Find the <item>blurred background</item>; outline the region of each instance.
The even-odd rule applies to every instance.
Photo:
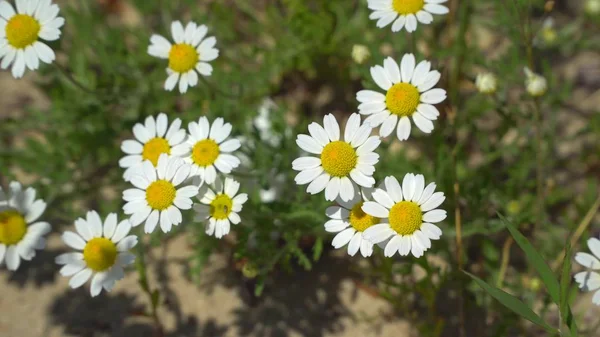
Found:
[[[0,337],[108,336],[244,336],[277,337],[308,336],[458,336],[462,328],[468,336],[547,336],[491,300],[457,268],[455,218],[458,209],[462,217],[465,269],[519,297],[551,320],[556,314],[535,275],[497,217],[497,211],[509,217],[533,243],[553,268],[559,268],[566,240],[577,228],[584,228],[574,248],[582,251],[586,238],[600,234],[599,202],[600,150],[600,1],[449,0],[450,12],[412,34],[376,28],[365,0],[68,0],[57,1],[66,20],[61,39],[50,44],[57,54],[56,63],[16,81],[7,70],[0,73],[0,177],[3,185],[14,179],[37,188],[49,205],[44,216],[53,226],[48,248],[15,272],[0,269]],[[448,90],[448,99],[437,107],[441,113],[431,136],[414,129],[409,141],[399,142],[393,135],[382,142],[376,180],[392,174],[400,179],[407,172],[421,173],[448,196],[442,207],[449,213],[441,227],[445,233],[424,258],[384,258],[381,251],[367,259],[331,249],[332,235],[324,231],[326,201],[322,195],[311,196],[294,183],[291,161],[300,155],[294,139],[311,121],[322,122],[322,116],[331,112],[342,122],[357,109],[356,91],[375,88],[368,70],[389,55],[398,60],[408,51],[429,62],[443,74],[439,86]],[[66,278],[61,278],[53,258],[66,251],[59,235],[88,210],[121,213],[121,191],[129,186],[122,179],[120,142],[133,137],[132,125],[160,112],[188,123],[205,115],[212,119],[221,116],[234,125],[233,134],[242,139],[243,166],[234,174],[250,197],[241,215],[243,220],[223,241],[205,236],[203,224],[193,223],[191,215],[171,233],[145,236],[145,261],[150,283],[160,294],[160,329],[148,315],[149,299],[140,289],[134,268],[110,293],[91,299],[86,287],[71,291]],[[150,35],[157,33],[169,38],[172,20],[207,24],[221,54],[212,64],[215,72],[185,94],[163,91],[166,62],[147,55]],[[571,294],[584,336],[597,336],[600,308],[591,306],[590,297],[573,288]],[[548,80],[548,93],[535,102],[525,93],[523,67],[528,65]],[[486,70],[498,76],[498,91],[493,95],[480,94],[474,84],[475,76]],[[542,213],[536,214],[536,156],[542,156]],[[535,106],[541,113],[542,145],[536,146]],[[463,308],[468,321],[458,319],[458,306]]]

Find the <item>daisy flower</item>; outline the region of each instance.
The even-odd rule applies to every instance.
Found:
[[[441,76],[440,72],[431,69],[431,64],[427,61],[422,61],[415,66],[415,58],[413,54],[404,54],[400,66],[390,57],[385,60],[383,67],[378,65],[370,69],[374,81],[382,89],[386,91],[384,94],[370,90],[362,90],[357,93],[357,100],[362,103],[358,106],[360,114],[369,115],[365,122],[375,127],[380,126],[380,136],[385,137],[389,136],[397,125],[397,138],[402,141],[408,139],[411,132],[410,116],[418,128],[425,133],[430,133],[434,128],[432,121],[437,119],[439,112],[433,105],[440,103],[446,99],[446,91],[438,88],[431,89],[438,83]]]
[[[123,206],[124,213],[131,216],[130,220],[133,226],[137,226],[145,221],[144,232],[149,233],[153,232],[159,222],[163,233],[169,232],[173,226],[182,223],[182,215],[180,210],[186,210],[191,208],[192,204],[191,198],[197,194],[199,189],[198,185],[188,185],[177,189],[177,187],[188,178],[191,167],[180,158],[161,154],[155,168],[149,160],[144,161],[131,178],[131,182],[136,188],[128,189],[123,192],[123,198],[127,203]]]
[[[239,224],[241,219],[238,214],[242,209],[244,203],[248,200],[248,196],[244,193],[238,194],[240,184],[232,178],[227,177],[223,185],[219,180],[215,183],[215,191],[209,188],[205,188],[205,191],[198,196],[200,203],[194,203],[193,207],[196,212],[195,221],[208,221],[206,228],[206,233],[219,239],[228,234],[230,230],[231,222],[235,225]]]
[[[478,74],[476,78],[475,85],[477,89],[480,93],[488,94],[492,94],[496,92],[497,88],[497,77],[492,73],[488,72],[484,72]]]
[[[404,28],[409,32],[414,32],[417,28],[417,21],[425,25],[430,24],[433,20],[432,14],[436,14],[440,15],[449,13],[449,9],[445,6],[440,4],[447,2],[447,0],[368,0],[368,5],[369,9],[373,10],[369,18],[373,20],[377,20],[376,26],[380,28],[385,27],[393,22],[391,29],[396,33]]]
[[[125,181],[129,181],[133,173],[138,170],[143,161],[148,160],[156,167],[158,163],[158,159],[161,154],[165,153],[169,155],[173,147],[180,144],[185,140],[186,134],[185,129],[181,129],[181,120],[177,117],[169,126],[167,117],[165,113],[161,113],[155,118],[149,115],[146,119],[144,124],[138,123],[133,127],[133,132],[135,139],[126,140],[122,142],[121,149],[126,155],[119,162],[119,166],[126,169],[123,176]]]
[[[124,277],[124,268],[134,262],[135,256],[129,252],[139,241],[136,235],[126,235],[130,232],[131,226],[129,220],[124,220],[117,224],[117,215],[113,213],[109,214],[103,223],[100,217],[96,211],[91,211],[87,213],[86,219],[80,218],[75,221],[75,226],[77,233],[70,231],[64,231],[62,239],[66,245],[76,250],[76,252],[62,254],[56,257],[55,262],[63,266],[60,270],[60,274],[66,277],[71,277],[69,284],[72,289],[82,286],[93,275],[90,292],[92,297],[97,296],[103,288],[107,291],[111,291],[116,282]]]
[[[584,291],[595,291],[592,300],[593,304],[600,306],[600,273],[596,272],[600,269],[600,240],[594,238],[590,238],[587,243],[592,254],[584,252],[578,252],[575,256],[575,260],[581,265],[591,270],[577,273],[574,277],[580,288]]]
[[[411,253],[417,258],[422,256],[426,250],[431,247],[431,240],[438,240],[441,236],[442,232],[440,228],[433,224],[446,219],[446,210],[436,209],[446,199],[442,192],[433,193],[437,184],[431,183],[425,188],[423,175],[415,175],[410,173],[405,175],[401,186],[395,177],[385,177],[385,190],[377,189],[373,192],[372,196],[375,201],[366,201],[362,208],[365,213],[385,220],[381,223],[367,228],[363,234],[364,238],[376,244],[389,240],[385,245],[384,253],[385,257],[391,257],[397,252],[401,255],[405,256]]]
[[[8,270],[17,270],[21,263],[21,259],[29,261],[36,255],[35,250],[45,249],[46,241],[43,236],[50,232],[51,227],[48,222],[36,221],[44,211],[46,207],[46,203],[40,199],[35,200],[36,194],[36,190],[30,187],[24,190],[19,182],[10,182],[9,187],[8,196],[0,186],[0,264],[5,260]]]
[[[52,4],[51,0],[16,0],[16,10],[6,1],[0,1],[0,50],[1,68],[6,69],[12,64],[12,74],[14,78],[20,78],[24,75],[26,67],[33,71],[39,68],[40,61],[49,64],[55,59],[54,51],[47,45],[39,40],[53,41],[59,39],[61,34],[60,29],[64,24],[64,18],[58,17],[59,9],[58,5]]]
[[[525,67],[524,72],[526,76],[525,83],[527,92],[534,97],[538,97],[542,96],[546,93],[547,89],[547,80],[542,76],[532,71],[527,67]]]
[[[297,158],[292,163],[293,170],[300,171],[295,178],[296,184],[301,185],[308,184],[307,193],[316,194],[324,190],[326,199],[333,202],[339,195],[343,201],[348,201],[353,198],[356,188],[355,183],[363,187],[372,187],[376,181],[372,176],[375,170],[374,165],[379,161],[379,155],[373,152],[382,141],[376,136],[370,136],[372,129],[368,123],[361,124],[360,114],[353,113],[347,121],[344,133],[344,140],[340,140],[340,128],[334,116],[330,114],[324,116],[324,127],[314,122],[308,126],[310,136],[303,134],[298,135],[296,142],[301,149],[311,154],[319,155],[319,157],[309,156]]]
[[[198,122],[192,122],[188,124],[189,135],[187,141],[173,148],[173,154],[177,156],[185,157],[186,162],[191,163],[191,171],[190,176],[199,176],[206,183],[210,184],[214,183],[217,176],[217,170],[222,173],[229,174],[232,170],[240,165],[240,159],[230,154],[240,148],[241,142],[237,139],[233,139],[225,140],[229,137],[232,130],[232,125],[224,122],[223,118],[216,118],[210,126],[207,117],[201,117]]]
[[[214,48],[216,41],[216,37],[206,37],[207,29],[206,25],[198,25],[193,22],[189,22],[185,28],[180,21],[174,21],[171,25],[171,34],[176,44],[171,44],[167,39],[162,36],[155,34],[151,36],[148,52],[151,56],[169,60],[167,71],[168,77],[164,86],[167,91],[171,91],[179,81],[179,91],[184,94],[189,87],[194,87],[198,82],[198,74],[205,76],[210,76],[213,69],[207,62],[215,60],[219,54],[219,50]]]
[[[363,232],[372,226],[380,223],[381,219],[365,213],[362,209],[365,200],[369,200],[372,189],[366,189],[360,193],[355,193],[354,197],[349,201],[344,201],[338,198],[336,201],[339,206],[332,206],[326,209],[326,214],[330,219],[324,224],[326,232],[338,233],[332,241],[332,246],[337,249],[347,245],[348,255],[353,256],[360,250],[362,256],[367,257],[371,256],[373,252],[373,243],[364,239]]]

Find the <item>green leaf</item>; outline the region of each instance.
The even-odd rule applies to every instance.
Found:
[[[546,286],[548,292],[555,304],[559,305],[560,301],[560,289],[558,281],[554,273],[542,257],[525,237],[505,218],[501,214],[497,214],[505,224],[516,242],[525,253],[528,261],[537,271],[542,281]]]
[[[560,307],[561,318],[565,324],[569,327],[570,336],[574,337],[578,336],[576,321],[569,305],[569,297],[571,281],[571,246],[569,242],[567,242],[561,276],[560,287],[560,302],[559,309]]]
[[[514,296],[488,284],[474,275],[464,271],[469,276],[482,288],[489,294],[509,309],[526,319],[553,333],[557,333],[556,329],[551,327],[545,322],[523,302]]]
[[[318,261],[322,253],[323,249],[323,239],[322,237],[318,237],[316,240],[315,244],[313,246],[313,261]]]
[[[152,300],[152,304],[153,308],[157,308],[160,298],[160,294],[158,290],[156,288],[152,293],[151,298]]]

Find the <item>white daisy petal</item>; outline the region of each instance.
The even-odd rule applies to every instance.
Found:
[[[405,116],[399,119],[397,130],[397,136],[400,141],[403,141],[408,139],[410,135],[411,129],[411,125],[410,121],[408,117]]]
[[[389,257],[390,257],[396,254],[400,248],[403,242],[402,237],[403,236],[395,235],[387,244],[385,247],[384,252],[384,256]]]
[[[600,269],[600,260],[594,256],[588,253],[582,252],[578,252],[575,256],[575,260],[584,267],[596,270]]]
[[[325,173],[319,176],[310,183],[307,187],[306,191],[311,194],[316,194],[322,192],[326,187],[330,179],[330,175],[329,175]]]
[[[411,80],[414,72],[415,66],[416,61],[414,55],[409,53],[404,55],[401,61],[401,66],[400,64],[401,72],[402,82],[409,83],[410,83]],[[408,17],[407,19],[407,25],[408,23]]]
[[[401,202],[403,200],[402,189],[398,181],[395,177],[391,176],[389,176],[384,179],[385,187],[387,193],[395,203]]]
[[[384,60],[384,69],[386,70],[388,77],[391,81],[394,84],[402,81],[401,80],[400,68],[394,59],[390,57],[389,57]]]
[[[347,228],[341,232],[336,235],[332,241],[332,246],[337,249],[341,248],[342,247],[349,243],[353,236],[356,231],[354,228]]]
[[[362,233],[360,232],[356,232],[352,237],[348,245],[348,253],[350,256],[354,256],[358,251],[360,248],[362,240]]]
[[[376,202],[366,201],[362,206],[362,210],[366,213],[372,216],[374,216],[380,218],[387,218],[389,215],[389,210],[384,207],[378,203]]]
[[[425,10],[431,13],[440,15],[445,14],[449,13],[449,9],[445,6],[437,4],[431,3],[426,3],[424,7]]]
[[[370,72],[373,79],[378,86],[382,89],[387,91],[392,85],[392,82],[388,78],[385,73],[385,70],[380,66],[373,66],[375,67],[371,67]]]
[[[423,215],[423,221],[426,222],[434,223],[442,221],[447,217],[447,214],[445,210],[436,209],[428,212]]]

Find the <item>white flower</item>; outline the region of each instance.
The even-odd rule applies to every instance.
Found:
[[[150,39],[151,44],[148,48],[148,53],[153,56],[163,59],[168,59],[169,63],[167,69],[168,77],[165,83],[165,89],[171,91],[179,81],[179,91],[184,94],[189,87],[194,87],[198,82],[198,74],[205,76],[210,76],[213,69],[211,65],[207,62],[215,60],[219,54],[219,50],[215,48],[216,40],[215,36],[205,38],[208,28],[204,25],[199,26],[193,22],[189,22],[184,30],[182,23],[178,21],[174,21],[171,25],[171,33],[175,44],[172,45],[167,39],[162,36],[155,34]]]
[[[477,75],[475,84],[479,92],[486,94],[491,94],[496,92],[497,88],[497,77],[492,73],[486,72],[484,73],[480,73]]]
[[[351,54],[353,59],[356,63],[361,64],[365,61],[370,57],[370,52],[368,48],[366,46],[362,45],[354,45]]]
[[[375,127],[381,125],[379,132],[381,137],[388,137],[397,125],[397,136],[400,141],[408,139],[411,132],[410,116],[418,128],[425,133],[430,133],[434,128],[432,121],[437,119],[439,112],[433,105],[440,103],[446,99],[446,91],[438,88],[431,89],[439,82],[441,75],[437,70],[430,70],[431,64],[427,61],[422,61],[415,66],[415,58],[413,54],[405,54],[402,59],[400,67],[390,56],[385,60],[383,67],[378,65],[370,69],[374,82],[382,89],[386,90],[385,94],[370,90],[362,90],[357,93],[357,100],[362,103],[358,106],[360,114],[371,115],[364,121]]]
[[[159,220],[161,229],[165,233],[169,232],[173,226],[182,223],[182,215],[180,210],[186,210],[191,208],[192,204],[191,198],[198,193],[199,187],[195,185],[189,185],[175,189],[188,178],[191,168],[182,158],[170,157],[161,153],[156,169],[147,159],[132,176],[131,182],[136,188],[125,190],[122,197],[127,203],[123,206],[124,213],[131,216],[130,220],[133,226],[137,226],[145,220],[144,232],[149,233],[154,231]]]
[[[0,50],[1,68],[6,69],[12,64],[12,74],[14,78],[20,78],[24,75],[25,69],[35,70],[39,68],[39,61],[49,64],[55,59],[54,51],[47,45],[39,40],[53,41],[58,40],[61,34],[60,28],[64,25],[65,21],[63,17],[58,17],[59,9],[58,5],[52,4],[51,0],[16,0],[16,10],[6,1],[0,1]]]
[[[405,174],[401,187],[395,177],[385,177],[385,189],[376,189],[372,195],[374,202],[365,202],[362,208],[367,214],[384,219],[381,224],[372,226],[364,231],[364,238],[376,244],[391,239],[385,244],[384,255],[391,258],[397,251],[400,255],[406,256],[410,253],[418,258],[422,256],[431,246],[431,240],[438,240],[441,236],[442,232],[440,228],[433,224],[446,219],[446,211],[436,208],[446,199],[442,192],[433,193],[437,184],[431,183],[425,188],[423,175]]]
[[[591,301],[600,307],[600,274],[596,271],[600,270],[600,240],[594,238],[590,238],[587,243],[592,254],[582,252],[578,252],[575,256],[576,262],[591,270],[589,270],[575,274],[574,278],[575,280],[583,291],[596,291]]]
[[[145,124],[137,123],[133,128],[133,132],[135,139],[126,140],[121,143],[121,150],[127,154],[119,162],[119,166],[123,168],[127,168],[123,175],[124,181],[129,181],[133,173],[137,171],[144,160],[148,160],[155,166],[157,165],[159,156],[163,153],[170,154],[173,147],[183,142],[186,136],[186,131],[180,128],[181,124],[181,120],[177,117],[169,126],[166,114],[160,113],[156,118],[149,116],[145,119]]]
[[[544,21],[540,30],[538,36],[535,36],[533,41],[534,45],[539,45],[541,44],[549,46],[555,43],[558,36],[556,29],[554,27],[554,19],[551,17],[547,17]]]
[[[587,0],[585,4],[585,5],[584,9],[587,14],[593,16],[600,14],[600,0]]]
[[[281,143],[281,136],[273,131],[271,118],[270,117],[270,113],[272,109],[276,108],[276,104],[269,98],[263,99],[263,101],[258,110],[258,116],[253,119],[252,122],[253,126],[259,131],[259,135],[261,140],[270,144],[271,146],[276,147]]]
[[[397,32],[404,28],[409,32],[414,32],[417,28],[417,21],[423,24],[430,24],[433,20],[432,14],[439,14],[437,15],[447,14],[449,11],[447,7],[440,4],[448,1],[446,0],[368,0],[368,5],[369,9],[373,10],[369,18],[373,20],[377,20],[377,27],[382,28],[394,22],[391,28],[393,32]]]
[[[30,187],[24,190],[19,182],[10,182],[8,196],[0,186],[0,264],[5,260],[8,270],[17,270],[21,263],[21,259],[29,261],[36,255],[35,250],[45,249],[46,241],[43,236],[50,232],[51,227],[48,222],[36,221],[44,211],[46,207],[46,203],[40,199],[36,200],[36,190]]]
[[[117,224],[117,216],[114,212],[107,216],[103,224],[101,218],[95,210],[87,213],[86,219],[80,218],[75,221],[75,226],[77,233],[66,231],[62,234],[62,239],[66,245],[78,251],[77,252],[65,253],[56,257],[55,262],[63,266],[60,270],[60,274],[66,277],[71,277],[69,284],[71,288],[77,288],[83,285],[93,275],[90,292],[92,297],[97,296],[103,288],[107,291],[111,291],[117,281],[124,277],[124,268],[134,262],[135,256],[129,252],[139,241],[136,235],[127,235],[132,227],[128,220],[124,220]]]
[[[363,202],[370,200],[370,195],[373,189],[365,189],[360,193],[356,192],[352,200],[346,202],[338,198],[336,201],[339,206],[332,206],[326,209],[326,214],[330,219],[324,225],[326,232],[339,233],[333,238],[332,245],[334,248],[338,249],[348,244],[348,255],[353,256],[360,250],[362,256],[367,257],[371,256],[373,252],[373,243],[365,239],[363,235],[364,231],[372,226],[380,223],[381,219],[365,213],[362,209]]]
[[[372,176],[375,170],[374,165],[379,161],[379,155],[373,151],[378,147],[381,141],[377,136],[370,136],[372,129],[370,125],[366,123],[361,124],[361,116],[355,113],[350,116],[345,127],[344,140],[340,140],[340,129],[335,117],[331,114],[324,116],[324,127],[314,122],[308,126],[310,136],[303,134],[298,134],[296,142],[301,149],[319,157],[308,156],[295,159],[292,163],[293,169],[300,172],[295,178],[296,184],[301,185],[308,184],[307,193],[316,194],[324,190],[326,199],[333,202],[339,195],[343,201],[348,201],[353,198],[356,188],[355,183],[363,187],[372,187],[376,181]]]
[[[242,209],[244,203],[248,200],[248,196],[244,193],[238,194],[240,184],[232,178],[226,177],[224,185],[218,179],[215,184],[215,191],[207,187],[198,196],[199,203],[194,203],[193,207],[196,212],[194,219],[196,221],[208,221],[206,228],[206,233],[219,239],[228,234],[230,230],[231,222],[235,225],[239,224],[241,219],[238,214]]]
[[[190,176],[200,176],[203,181],[208,184],[213,184],[217,176],[217,170],[222,173],[229,174],[232,170],[240,165],[240,159],[234,156],[230,153],[239,149],[242,143],[237,139],[233,139],[225,140],[229,137],[232,130],[232,125],[224,122],[223,118],[216,118],[210,126],[207,117],[201,117],[198,122],[191,122],[188,126],[189,133],[187,141],[173,148],[172,153],[177,156],[185,157],[185,160],[192,165]]]
[[[546,79],[542,76],[533,72],[527,67],[525,66],[524,71],[526,75],[526,79],[525,83],[527,91],[531,96],[536,97],[542,96],[546,93],[547,89],[547,83]]]

